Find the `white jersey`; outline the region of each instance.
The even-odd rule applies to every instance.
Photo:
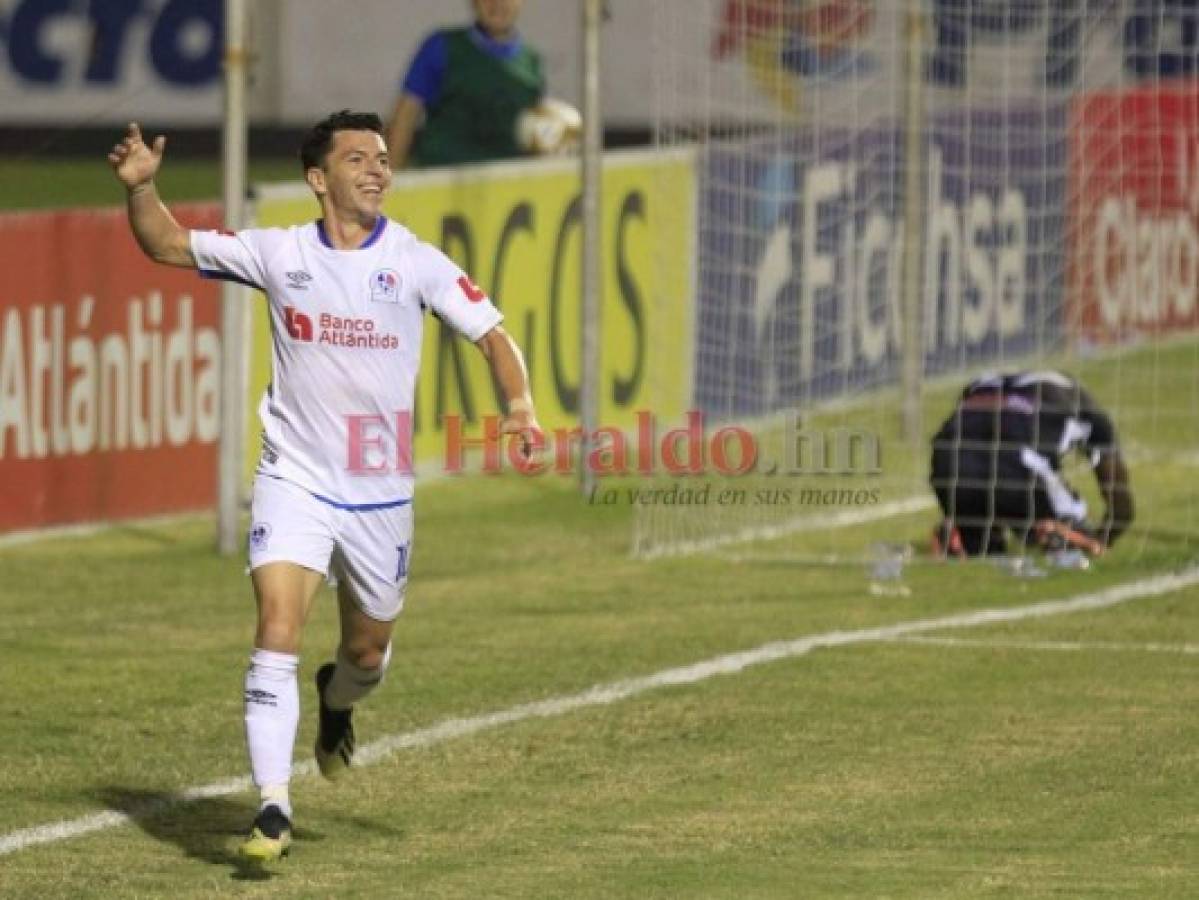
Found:
[[[371,508],[410,501],[412,494],[411,426],[426,307],[471,341],[479,339],[503,319],[496,307],[447,256],[394,221],[381,217],[372,235],[356,250],[342,251],[331,246],[320,222],[284,229],[250,229],[239,232],[191,231],[191,247],[202,275],[238,281],[266,292],[272,331],[272,378],[258,409],[265,435],[258,473],[291,481],[326,502],[346,508]]]

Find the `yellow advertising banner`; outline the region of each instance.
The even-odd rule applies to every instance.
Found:
[[[581,334],[581,252],[582,208],[577,160],[494,164],[397,176],[385,207],[387,215],[448,254],[486,291],[505,316],[504,325],[524,350],[539,418],[546,431],[578,425]],[[687,407],[691,388],[695,220],[695,178],[693,157],[687,152],[614,152],[605,155],[602,185],[602,308],[600,426],[632,431],[638,411],[647,411],[663,422],[681,419]],[[427,471],[446,459],[446,416],[457,416],[466,434],[482,436],[481,419],[502,409],[481,353],[431,316],[426,325],[413,419],[415,464]],[[277,185],[263,188],[255,210],[258,227],[284,227],[309,221],[320,213],[306,185]],[[255,412],[270,375],[269,323],[263,303],[254,312],[248,459],[251,470],[259,452],[260,427]]]

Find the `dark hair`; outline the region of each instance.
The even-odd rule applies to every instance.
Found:
[[[339,131],[371,131],[383,135],[383,126],[380,117],[374,113],[362,113],[344,109],[330,115],[312,127],[303,139],[300,150],[300,158],[304,172],[313,167],[321,167],[332,145],[334,134]]]

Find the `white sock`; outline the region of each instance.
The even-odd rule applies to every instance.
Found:
[[[269,806],[277,806],[290,819],[292,815],[292,810],[289,795],[289,787],[287,783],[274,785],[265,785],[260,788],[260,812]]]
[[[245,679],[245,719],[247,743],[254,783],[262,790],[263,800],[278,803],[290,818],[291,811],[286,792],[291,773],[292,757],[299,717],[299,701],[297,681],[298,656],[255,648]]]
[[[347,710],[376,688],[382,681],[391,658],[391,646],[389,642],[379,667],[371,670],[362,669],[349,662],[339,650],[334,673],[324,691],[324,701],[329,708],[335,710]]]

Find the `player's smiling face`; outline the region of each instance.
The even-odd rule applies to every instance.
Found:
[[[381,135],[369,130],[356,131],[345,130],[334,133],[332,145],[321,168],[309,170],[309,180],[318,195],[324,194],[329,204],[342,213],[351,216],[357,215],[372,219],[378,215],[384,196],[390,185],[392,174],[384,141]]]

